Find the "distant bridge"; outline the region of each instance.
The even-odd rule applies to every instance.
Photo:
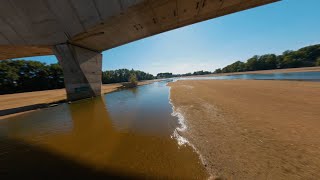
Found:
[[[202,21],[259,6],[278,1],[279,0],[7,0],[5,1],[0,1],[0,59],[6,59],[31,56],[48,55],[55,54],[63,70],[68,99],[75,100],[100,95],[101,92],[102,56],[101,52],[136,40]]]

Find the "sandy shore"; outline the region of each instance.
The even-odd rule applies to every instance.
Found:
[[[48,104],[64,101],[66,100],[66,93],[65,89],[57,89],[55,90],[50,90],[40,91],[21,93],[12,94],[0,95],[0,111],[5,110],[18,108],[23,107],[27,107],[31,106],[30,108],[31,109],[37,109],[35,105]],[[102,85],[102,94],[104,94],[115,91],[122,86],[119,82],[114,84],[108,84]],[[149,84],[158,80],[151,80],[149,81],[142,81],[138,83],[138,85],[142,85]],[[12,114],[3,116],[0,116],[0,119],[4,119],[12,116],[20,114],[21,113],[16,113]]]
[[[189,80],[170,83],[172,103],[184,117],[188,128],[182,134],[197,148],[204,158],[208,171],[216,177],[231,179],[320,179],[320,87],[320,83],[314,82],[236,80],[201,80],[193,81]]]

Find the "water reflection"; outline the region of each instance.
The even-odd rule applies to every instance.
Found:
[[[169,88],[165,86],[165,82],[157,82],[146,86],[142,86],[138,88],[131,89],[119,91],[114,93],[107,94],[105,97],[107,108],[110,114],[114,127],[118,129],[118,130],[129,131],[133,133],[145,134],[149,134],[160,136],[167,136],[171,134],[174,130],[178,124],[175,118],[171,116],[172,109],[168,101]]]
[[[109,94],[104,97],[91,100],[80,101],[69,105],[67,104],[11,118],[0,122],[0,136],[1,141],[0,150],[0,158],[1,176],[4,174],[13,176],[24,172],[32,177],[47,174],[58,176],[70,175],[77,178],[77,174],[72,172],[82,171],[78,176],[119,177],[125,177],[172,178],[193,179],[198,178],[202,179],[207,176],[197,154],[189,147],[178,147],[176,141],[170,137],[177,122],[170,115],[171,109],[168,103],[168,89],[164,84],[156,83],[151,85],[140,87],[134,90],[125,90]]]

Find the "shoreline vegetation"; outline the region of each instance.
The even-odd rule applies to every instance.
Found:
[[[295,51],[287,50],[280,55],[270,54],[261,55],[261,56],[256,55],[249,59],[245,62],[237,61],[223,68],[216,69],[214,72],[208,71],[197,71],[192,73],[180,74],[175,74],[167,72],[163,73],[158,73],[155,77],[151,74],[138,70],[133,70],[123,69],[103,71],[102,74],[102,83],[106,84],[127,82],[131,75],[134,73],[138,81],[177,77],[195,76],[204,75],[218,75],[228,73],[248,73],[256,71],[275,70],[282,69],[320,66],[320,44],[308,46]],[[4,94],[28,92],[43,90],[59,89],[64,88],[64,80],[62,70],[59,64],[53,64],[47,65],[47,64],[35,61],[17,60],[4,60],[0,62],[0,94]]]
[[[178,81],[169,83],[170,88],[170,99],[174,106],[183,115],[188,130],[179,133],[197,148],[204,160],[205,166],[210,174],[215,178],[222,179],[320,179],[320,151],[319,128],[320,106],[320,84],[316,82],[294,81],[240,80],[221,80],[217,81],[211,80],[190,80],[186,81]]]
[[[48,90],[59,89],[64,88],[64,80],[63,73],[62,69],[59,64],[53,64],[47,65],[47,64],[35,61],[19,60],[5,60],[0,62],[0,94],[7,94]],[[128,82],[131,76],[135,76],[136,81],[140,81],[151,80],[155,79],[153,75],[137,70],[120,69],[107,71],[102,72],[102,84],[106,84],[123,83]]]
[[[249,59],[244,62],[237,61],[223,68],[216,69],[214,72],[206,71],[197,71],[193,73],[179,74],[173,74],[168,72],[164,73],[159,73],[156,77],[165,78],[180,77],[204,75],[217,75],[229,73],[248,73],[260,71],[273,70],[277,70],[310,67],[320,67],[320,44],[304,47],[296,51],[287,50],[280,55],[270,54],[261,55],[261,56],[256,55]]]
[[[316,45],[308,46],[295,51],[288,50],[284,52],[280,55],[270,54],[261,55],[261,56],[256,55],[249,59],[244,62],[240,61],[237,61],[221,69],[216,69],[213,73],[225,73],[242,72],[251,71],[266,70],[283,69],[292,68],[309,67],[320,66],[320,44]]]
[[[311,72],[320,72],[320,66],[315,66],[317,67],[309,67],[293,68],[281,69],[263,70],[252,71],[240,72],[225,73],[213,74],[203,75],[193,76],[189,76],[192,77],[202,77],[219,76],[224,76],[235,75],[252,74],[265,74],[282,73],[288,73]]]

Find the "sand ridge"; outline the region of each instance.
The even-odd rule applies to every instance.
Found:
[[[188,129],[182,133],[199,151],[205,159],[206,166],[209,172],[216,177],[232,179],[320,179],[320,163],[320,116],[320,82],[279,81],[247,80],[186,80],[169,83],[171,87],[171,99],[175,107],[179,108],[185,118]]]

